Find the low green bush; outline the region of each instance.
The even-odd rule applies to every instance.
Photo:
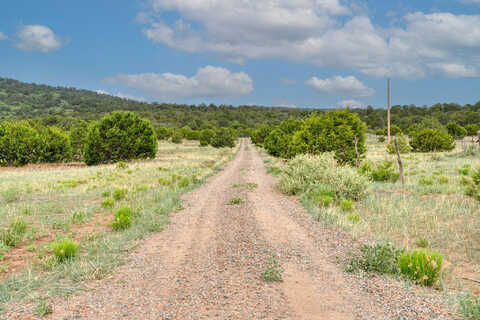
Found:
[[[399,180],[400,174],[394,169],[392,160],[383,160],[375,165],[370,162],[365,162],[359,169],[359,173],[366,176],[370,177],[373,181],[382,182],[395,182]]]
[[[347,212],[351,212],[353,209],[354,202],[351,200],[342,200],[340,203],[340,204],[342,211]]]
[[[362,245],[359,249],[359,254],[350,254],[350,259],[345,263],[345,272],[356,272],[360,271],[367,272],[377,272],[383,274],[397,274],[399,271],[397,260],[402,251],[397,249],[392,245],[388,243],[379,243],[372,245]]]
[[[18,218],[10,224],[8,228],[0,233],[0,240],[5,246],[10,247],[14,247],[21,241],[22,241],[24,236],[26,232],[27,224],[22,218]]]
[[[102,201],[102,207],[107,208],[112,208],[114,206],[115,202],[113,198],[107,198]]]
[[[357,213],[350,213],[347,217],[348,220],[353,223],[357,223],[361,221],[361,216]]]
[[[427,249],[407,251],[401,253],[398,258],[398,262],[401,273],[408,278],[421,284],[427,286],[432,286],[439,279],[442,268],[443,256],[439,253],[435,251],[430,251]]]
[[[182,179],[181,177],[179,181],[178,179],[177,186],[181,188],[185,188],[189,186],[190,182],[191,181],[187,178],[189,177],[182,177]]]
[[[113,191],[113,198],[118,201],[124,199],[128,192],[128,190],[123,188],[122,189],[118,188]]]
[[[127,207],[122,207],[115,212],[114,218],[112,222],[112,227],[115,231],[124,230],[125,230],[131,227],[134,216],[134,214],[131,208]]]
[[[336,199],[350,199],[357,200],[362,198],[367,193],[371,183],[368,178],[360,175],[355,169],[348,166],[343,166],[338,164],[333,153],[325,153],[317,155],[299,155],[289,161],[287,165],[281,168],[280,179],[277,185],[278,189],[286,194],[296,194],[317,188],[322,188],[334,191]]]
[[[398,144],[400,154],[405,154],[411,152],[411,148],[405,136],[401,135],[393,139],[391,141],[387,146],[387,152],[390,154],[396,154],[396,149],[394,141],[396,141],[394,139],[396,139]]]
[[[55,241],[52,245],[52,250],[58,262],[64,262],[73,258],[78,254],[79,249],[79,245],[72,240],[67,238],[65,238],[65,239],[57,241]]]
[[[424,152],[447,151],[452,150],[455,146],[455,141],[453,137],[447,132],[435,129],[424,129],[413,134],[411,139],[410,144],[414,151],[420,152]]]

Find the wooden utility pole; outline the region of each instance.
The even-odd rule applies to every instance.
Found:
[[[392,142],[391,141],[391,124],[390,105],[390,98],[391,100],[390,93],[390,77],[387,82],[387,122],[387,127],[388,143]]]

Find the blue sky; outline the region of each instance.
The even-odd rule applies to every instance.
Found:
[[[165,0],[45,1],[17,0],[3,1],[0,7],[0,77],[9,77],[23,81],[89,89],[109,94],[161,102],[284,105],[303,107],[373,106],[379,108],[385,107],[387,78],[392,77],[392,104],[430,105],[440,102],[475,103],[480,100],[480,0],[344,0]]]

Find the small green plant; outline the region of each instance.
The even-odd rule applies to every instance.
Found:
[[[112,224],[112,228],[116,231],[123,230],[127,229],[131,227],[134,215],[132,209],[128,207],[122,207],[116,211]]]
[[[158,180],[158,183],[163,186],[167,186],[171,185],[171,182],[168,180],[162,177],[161,176]]]
[[[375,181],[384,182],[395,182],[399,180],[400,174],[396,172],[394,168],[393,167],[393,161],[389,160],[385,160],[370,169],[370,174],[371,178]],[[366,170],[368,169],[363,169]]]
[[[353,209],[354,202],[351,200],[345,200],[347,199],[340,201],[340,205],[343,212],[351,212]]]
[[[265,271],[261,274],[263,281],[268,282],[283,282],[283,270],[280,266],[279,262],[277,260],[277,255],[273,252],[267,262]]]
[[[245,201],[238,197],[234,197],[228,200],[228,202],[229,205],[238,205],[243,203]]]
[[[35,309],[35,313],[36,312],[38,316],[43,317],[49,314],[53,314],[53,310],[52,306],[45,301],[39,301]]]
[[[177,184],[180,188],[185,188],[189,186],[190,182],[190,181],[187,177],[184,177],[180,178],[180,179]]]
[[[407,251],[400,254],[398,258],[398,263],[402,274],[408,278],[426,286],[432,286],[439,278],[441,273],[443,258],[441,254],[435,251],[430,251],[427,249],[423,249],[419,250]]]
[[[116,165],[118,169],[126,169],[128,168],[128,164],[127,163],[123,161],[118,161]]]
[[[53,242],[52,245],[52,250],[55,257],[57,261],[61,263],[74,258],[78,253],[79,249],[79,245],[74,242],[74,241],[68,238],[64,238],[64,239],[57,241]]]
[[[7,203],[11,203],[17,200],[18,200],[21,190],[16,187],[11,187],[6,190],[2,192],[2,196],[5,202]]]
[[[428,248],[429,246],[429,242],[426,238],[422,237],[419,237],[416,241],[415,243],[417,247],[424,248]]]
[[[423,175],[419,178],[418,183],[419,185],[428,186],[429,186],[434,184],[434,180],[431,178],[424,175]]]
[[[469,175],[470,172],[470,168],[466,167],[462,167],[464,168],[459,168],[458,171],[460,175],[464,175],[465,176]]]
[[[12,222],[7,229],[2,231],[0,234],[0,240],[5,246],[10,247],[15,247],[19,242],[23,240],[24,235],[26,231],[27,224],[23,219],[19,218],[18,219]]]
[[[124,199],[128,192],[128,190],[126,189],[122,189],[118,188],[114,190],[113,194],[113,198],[118,201]]]
[[[459,309],[459,313],[467,320],[479,320],[480,318],[480,297],[476,297],[471,295],[467,295],[460,300],[459,303],[460,308]]]
[[[114,206],[115,202],[113,198],[107,198],[102,201],[102,207],[107,208],[112,208]]]
[[[84,222],[86,218],[86,216],[85,212],[79,211],[78,212],[74,212],[72,216],[71,221],[74,224],[80,224]]]
[[[377,138],[379,143],[384,143],[386,140],[385,136],[378,136],[378,138]]]
[[[356,223],[360,222],[361,218],[361,216],[357,213],[350,213],[347,217],[347,218],[350,222],[355,224]]]
[[[437,177],[437,179],[438,183],[443,184],[447,184],[449,181],[448,177],[444,176],[441,176]]]
[[[112,193],[110,190],[106,190],[102,192],[102,197],[110,197]]]
[[[398,274],[398,265],[397,260],[401,251],[397,249],[392,245],[388,243],[378,243],[373,245],[362,245],[359,249],[360,253],[356,254],[349,253],[351,257],[345,266],[345,272],[356,272],[360,271],[369,272],[377,272],[383,274]]]

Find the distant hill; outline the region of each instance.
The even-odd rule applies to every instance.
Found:
[[[129,110],[137,112],[143,117],[151,120],[152,124],[173,127],[180,127],[189,126],[192,130],[211,125],[223,127],[246,128],[256,127],[261,124],[277,125],[282,121],[289,118],[303,118],[314,112],[321,112],[320,110],[266,107],[260,106],[233,106],[162,104],[140,102],[98,93],[93,91],[26,83],[11,79],[0,78],[0,120],[41,118],[45,124],[58,124],[66,127],[76,119],[95,120],[104,114],[116,110]],[[468,104],[463,106],[455,103],[439,104],[430,107],[410,105],[392,107],[392,123],[405,130],[413,124],[418,123],[425,119],[435,119],[443,124],[453,121],[463,126],[469,124],[480,124],[480,101],[474,105]],[[371,130],[386,126],[386,111],[382,109],[376,109],[369,107],[365,109],[353,109]]]
[[[97,119],[101,115],[116,110],[127,110],[136,111],[156,124],[174,127],[188,125],[193,129],[209,124],[217,126],[252,127],[260,123],[277,124],[290,117],[297,118],[306,117],[312,110],[285,108],[278,108],[255,106],[243,106],[237,107],[229,106],[199,105],[201,106],[188,105],[144,103],[99,93],[93,91],[26,83],[11,79],[0,78],[0,120],[57,117],[71,117],[88,120]]]

